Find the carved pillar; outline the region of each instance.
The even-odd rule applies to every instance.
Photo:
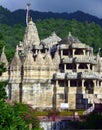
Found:
[[[68,87],[70,87],[70,80],[68,80]]]
[[[90,64],[87,64],[88,68],[88,71],[90,71]]]
[[[82,87],[84,87],[84,84],[85,80],[83,78],[82,80]]]
[[[72,56],[76,55],[75,54],[75,49],[73,49],[72,52]]]
[[[76,67],[76,73],[78,71],[79,65],[77,62]]]
[[[83,50],[83,54],[86,55],[85,50]]]
[[[56,80],[56,87],[58,87],[58,80]]]
[[[97,81],[97,85],[99,88],[99,81]]]
[[[66,72],[66,64],[64,64],[64,72]]]
[[[93,90],[94,89],[93,93],[96,94],[97,92],[97,82],[98,81],[94,80],[93,79],[94,86]]]
[[[83,78],[82,80],[82,93],[86,94],[85,93],[85,88],[84,84],[85,80]]]
[[[63,50],[61,50],[61,59],[63,56]]]
[[[96,80],[93,80],[94,86],[94,87],[98,86],[96,84]]]

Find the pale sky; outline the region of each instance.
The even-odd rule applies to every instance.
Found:
[[[91,14],[98,17],[102,18],[102,0],[0,0],[0,5],[1,5],[12,11],[19,9],[26,9],[26,3],[30,2],[31,4],[31,9],[38,11],[46,12],[50,11],[55,12],[68,12],[68,13],[77,11],[78,10],[83,11],[83,12]]]

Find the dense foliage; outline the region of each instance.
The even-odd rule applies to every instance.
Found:
[[[31,126],[32,128],[32,130],[36,130],[34,129],[40,130],[40,126],[39,121],[35,114],[35,113],[32,108],[25,104],[19,103],[5,102],[2,100],[0,100],[0,130],[29,130]]]

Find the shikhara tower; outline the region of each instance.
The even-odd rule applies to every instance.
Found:
[[[54,32],[47,38],[40,41],[37,29],[35,24],[30,17],[28,21],[24,36],[23,41],[17,46],[16,51],[11,63],[9,65],[8,63],[3,49],[1,57],[1,62],[5,63],[8,69],[6,70],[9,71],[4,73],[0,78],[0,80],[4,80],[8,79],[9,81],[6,89],[8,95],[8,99],[15,101],[22,102],[29,104],[31,104],[33,108],[46,109],[51,109],[53,108],[60,109],[61,104],[64,103],[69,105],[69,109],[85,109],[94,103],[101,103],[102,97],[102,59],[99,55],[99,53],[96,57],[93,53],[93,48],[85,44],[80,42],[79,40],[75,38],[69,32],[68,36],[62,39]],[[29,16],[27,13],[27,17]]]

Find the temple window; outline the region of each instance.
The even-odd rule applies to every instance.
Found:
[[[75,51],[75,55],[83,55],[84,54],[82,49],[76,49]]]
[[[83,63],[80,63],[79,65],[79,69],[88,69],[88,68],[87,64]]]
[[[74,64],[66,64],[66,69],[76,69],[76,65]]]
[[[77,86],[77,81],[73,80],[70,80],[70,86],[73,87]]]

